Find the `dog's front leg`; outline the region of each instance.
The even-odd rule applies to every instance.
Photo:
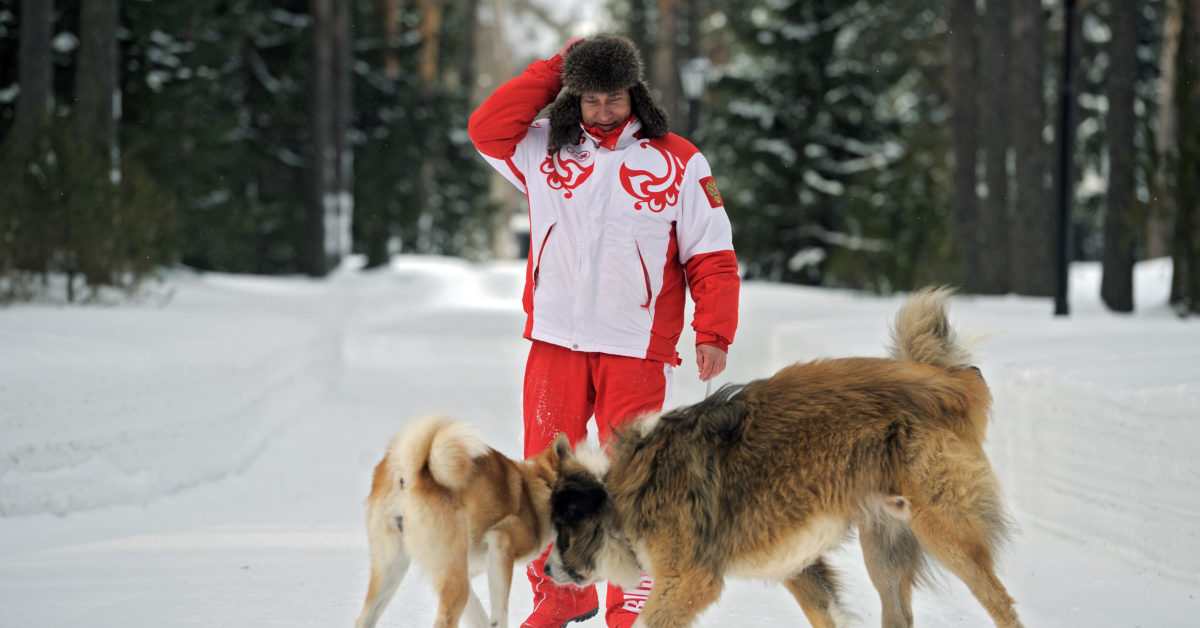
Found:
[[[690,565],[681,570],[659,569],[654,575],[654,583],[640,616],[634,626],[641,628],[686,628],[692,625],[695,617],[717,600],[723,588],[723,580],[720,576]]]
[[[489,624],[488,615],[481,602],[472,589],[468,589],[469,593],[468,602],[463,617],[463,623],[472,628],[488,628]]]

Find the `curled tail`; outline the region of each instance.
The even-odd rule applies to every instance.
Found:
[[[952,288],[931,286],[914,293],[903,306],[897,315],[892,331],[892,346],[889,352],[894,359],[921,362],[948,369],[968,368],[973,363],[970,353],[958,343],[947,318],[945,305],[947,300],[954,292]]]
[[[488,454],[489,448],[476,428],[467,423],[457,422],[440,415],[430,415],[419,419],[404,428],[393,438],[390,455],[399,462],[398,467],[401,477],[416,481],[423,468],[428,467],[429,474],[436,483],[452,490],[462,490],[470,479],[475,458]]]

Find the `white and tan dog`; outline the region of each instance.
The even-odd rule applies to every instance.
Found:
[[[367,500],[367,529],[371,560],[371,574],[368,592],[355,628],[374,628],[413,560],[429,575],[440,599],[435,628],[455,627],[465,612],[473,626],[507,627],[508,599],[514,563],[534,558],[552,541],[552,527],[549,520],[549,497],[558,472],[561,451],[571,451],[565,437],[560,437],[549,449],[525,461],[514,461],[486,445],[475,427],[440,416],[426,416],[401,429],[393,438],[382,461],[375,468],[372,490]],[[485,568],[487,572],[491,614],[490,621],[469,584],[469,576]]]

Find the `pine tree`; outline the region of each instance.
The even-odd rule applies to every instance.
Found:
[[[968,291],[976,291],[982,283],[980,253],[977,241],[979,226],[979,199],[977,193],[978,113],[978,87],[979,83],[977,29],[978,19],[975,0],[952,0],[949,10],[948,52],[950,69],[949,74],[953,163],[951,176],[953,181],[953,217],[961,265],[960,275],[963,287]]]
[[[734,38],[726,68],[713,88],[713,103],[697,138],[712,163],[734,225],[735,247],[748,276],[804,283],[869,287],[884,291],[908,287],[945,262],[947,219],[945,168],[946,136],[939,118],[945,117],[945,94],[935,89],[936,74],[928,70],[938,59],[939,16],[920,2],[850,3],[827,1],[781,3],[743,0],[725,9]]]

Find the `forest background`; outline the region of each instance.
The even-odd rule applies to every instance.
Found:
[[[649,82],[680,132],[709,156],[734,225],[735,247],[747,278],[892,292],[930,282],[955,283],[969,293],[1053,296],[1059,261],[1102,260],[1102,301],[1116,312],[1133,309],[1133,263],[1169,255],[1173,262],[1171,301],[1181,315],[1200,311],[1200,0],[725,0],[618,0],[572,3],[524,0],[287,0],[0,0],[0,302],[32,299],[93,300],[109,285],[135,294],[146,278],[171,265],[239,273],[324,275],[352,258],[374,268],[403,253],[444,254],[478,260],[521,255],[523,199],[490,172],[465,135],[468,114],[494,88],[571,37],[609,31],[627,35],[642,48]],[[701,92],[686,94],[680,68],[706,68]],[[1065,207],[1065,232],[1055,219]]]

